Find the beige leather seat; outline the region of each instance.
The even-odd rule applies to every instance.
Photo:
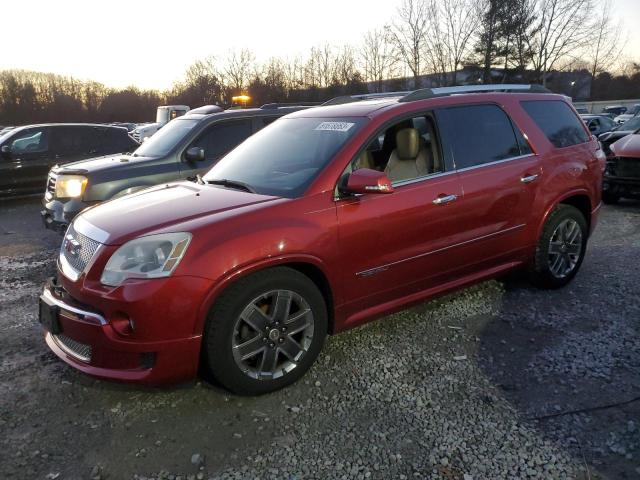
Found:
[[[391,154],[389,160],[385,169],[385,173],[392,182],[396,182],[416,178],[427,175],[433,162],[427,149],[417,130],[413,128],[405,128],[400,130],[396,134],[396,147]]]

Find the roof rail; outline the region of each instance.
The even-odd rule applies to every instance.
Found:
[[[261,106],[260,109],[276,109],[280,107],[285,107],[308,106],[315,106],[321,104],[321,102],[290,102],[288,103],[268,103]]]
[[[191,110],[186,113],[188,114],[207,114],[218,113],[223,111],[223,108],[217,105],[205,105]]]
[[[401,98],[398,102],[407,102],[442,96],[467,93],[496,92],[509,93],[519,92],[540,93],[553,93],[542,85],[534,84],[483,84],[481,85],[476,85],[428,88],[419,89],[409,93]]]
[[[371,93],[364,94],[348,95],[336,97],[322,103],[323,106],[330,105],[337,105],[359,101],[371,99],[391,97],[401,97],[411,93],[410,91],[395,91],[393,92]]]

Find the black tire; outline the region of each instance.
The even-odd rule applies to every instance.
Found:
[[[545,224],[537,245],[534,259],[531,264],[529,270],[529,277],[531,282],[537,287],[547,289],[555,289],[560,288],[568,284],[576,275],[581,265],[585,255],[588,237],[588,228],[586,220],[581,212],[575,207],[569,205],[559,204],[549,216]],[[576,223],[580,230],[581,242],[577,259],[573,268],[561,277],[554,273],[551,263],[550,250],[552,239],[557,230],[566,221],[572,221]]]
[[[255,273],[239,280],[224,291],[222,295],[216,300],[209,313],[203,337],[202,352],[203,368],[221,385],[232,392],[242,395],[260,395],[280,389],[295,382],[306,373],[319,355],[326,336],[328,321],[326,304],[323,295],[309,278],[296,270],[286,267],[275,267]],[[295,367],[278,378],[253,378],[242,369],[234,357],[234,340],[238,335],[237,324],[241,315],[258,298],[273,291],[288,291],[298,295],[305,301],[311,312],[313,327],[313,336],[307,341],[308,347],[296,363]],[[276,346],[276,358],[287,360]],[[264,338],[270,338],[268,333],[264,333]],[[252,340],[263,334],[257,334]],[[254,331],[249,332],[255,336]]]
[[[609,204],[613,205],[618,203],[621,197],[618,195],[607,191],[603,191],[602,195],[602,199],[605,204]]]

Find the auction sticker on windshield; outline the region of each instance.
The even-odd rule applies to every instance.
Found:
[[[330,131],[345,132],[355,125],[355,123],[343,122],[321,122],[314,130]]]

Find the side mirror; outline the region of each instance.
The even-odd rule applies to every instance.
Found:
[[[3,158],[10,158],[11,156],[11,148],[7,145],[5,145],[0,148],[0,152]]]
[[[201,148],[197,147],[190,147],[185,153],[185,159],[189,161],[204,161],[205,159],[205,150]]]
[[[598,129],[598,127],[596,125],[592,124],[589,126],[589,130],[592,132],[596,132]]]
[[[370,169],[365,168],[356,170],[350,174],[347,180],[346,187],[344,188],[345,192],[355,194],[366,194],[377,193],[388,194],[394,192],[391,182],[385,173]]]

